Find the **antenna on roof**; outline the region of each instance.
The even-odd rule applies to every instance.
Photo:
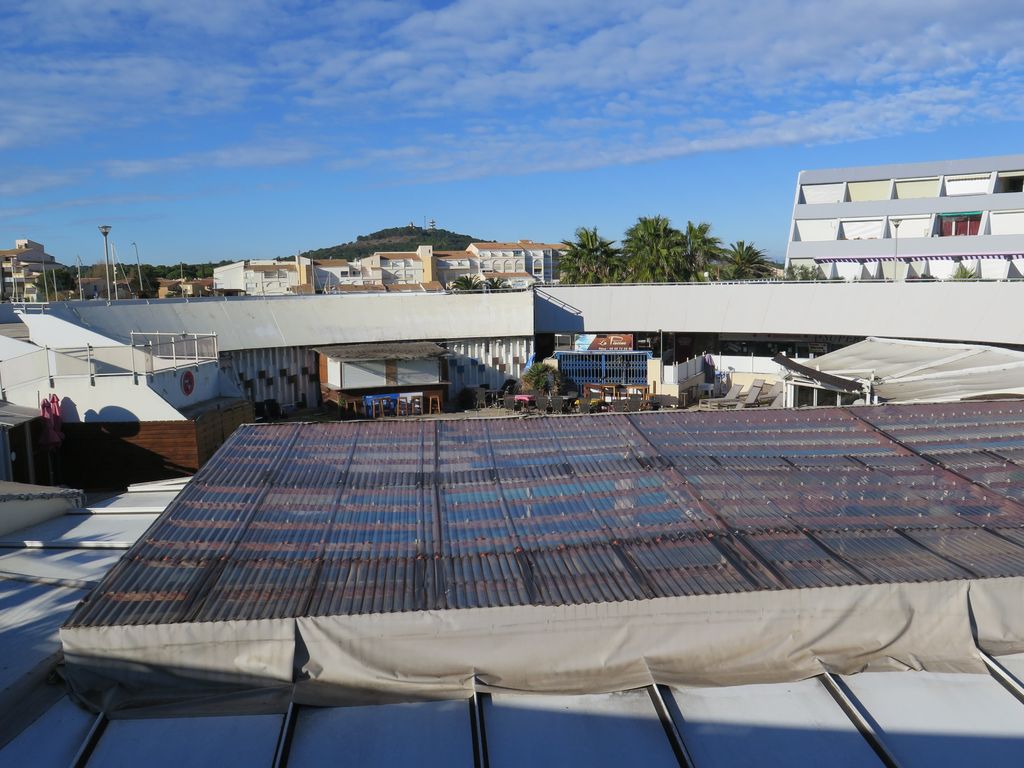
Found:
[[[437,226],[436,220],[432,218],[427,221],[427,229],[432,230],[436,230]]]

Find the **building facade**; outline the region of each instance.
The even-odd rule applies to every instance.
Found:
[[[955,278],[1003,279],[1024,277],[1024,154],[985,158],[804,171],[798,177],[786,259],[787,267],[813,267],[821,278],[853,280],[888,279],[944,279]]]
[[[462,277],[471,276],[483,281],[490,279],[502,280],[511,288],[522,289],[538,283],[551,284],[558,282],[558,265],[564,245],[536,243],[528,239],[513,243],[472,243],[463,251],[434,251],[431,245],[419,246],[416,251],[396,252],[377,252],[359,259],[311,260],[302,256],[287,260],[242,261],[216,268],[214,272],[214,291],[221,294],[280,295],[296,293],[342,293],[357,288],[404,286],[420,286],[422,290],[440,290]]]
[[[257,260],[246,260],[225,265],[214,269],[213,286],[214,292],[220,294],[240,294],[260,296],[283,295],[294,293],[302,281],[295,261]]]
[[[37,301],[43,298],[45,292],[36,288],[35,281],[43,274],[51,270],[64,267],[51,255],[46,253],[43,245],[28,239],[17,239],[13,249],[0,250],[0,265],[2,265],[2,281],[0,281],[0,299],[5,298],[28,301]]]

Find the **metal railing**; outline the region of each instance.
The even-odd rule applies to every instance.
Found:
[[[0,362],[0,397],[6,398],[7,390],[45,381],[53,388],[57,380],[87,378],[94,387],[97,379],[108,377],[132,377],[134,384],[140,384],[140,377],[146,378],[162,372],[219,362],[216,334],[133,333],[131,346],[87,346],[68,348],[54,348],[46,347]]]
[[[131,348],[145,353],[145,371],[150,374],[155,370],[172,370],[182,367],[194,366],[201,363],[220,360],[216,333],[199,334],[195,333],[135,332],[131,333]]]

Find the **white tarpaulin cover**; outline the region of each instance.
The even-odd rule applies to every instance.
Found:
[[[865,381],[874,378],[873,390],[882,402],[940,402],[999,396],[1024,397],[1024,353],[1008,349],[979,345],[912,341],[870,337],[864,341],[813,359],[813,366],[824,373]]]
[[[676,686],[764,683],[803,679],[827,671],[844,674],[866,671],[921,669],[937,672],[984,672],[977,646],[990,653],[1024,652],[1024,579],[1011,579],[878,585],[692,597],[581,606],[505,608],[172,625],[64,628],[61,632],[71,689],[79,699],[107,710],[236,694],[240,702],[253,694],[278,689],[277,708],[288,699],[317,705],[419,698],[463,698],[477,690],[559,693],[608,692],[658,683]]]

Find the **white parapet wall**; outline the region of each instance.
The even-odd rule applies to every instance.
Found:
[[[556,286],[537,288],[536,329],[538,333],[595,333],[621,331],[802,335],[875,336],[1024,345],[1024,282],[967,282],[821,283],[715,283],[684,285]]]
[[[476,294],[412,293],[222,298],[111,302],[71,302],[50,304],[50,314],[100,334],[127,342],[132,331],[195,332],[216,334],[221,351],[401,340],[519,337],[533,335],[533,295],[531,291]]]

